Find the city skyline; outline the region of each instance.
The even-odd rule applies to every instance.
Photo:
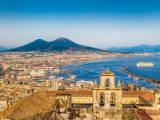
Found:
[[[5,1],[0,1],[0,38],[0,46],[9,47],[15,47],[23,45],[32,41],[39,38],[49,41],[55,40],[60,37],[64,37],[70,39],[79,44],[91,46],[103,49],[114,46],[116,47],[131,46],[146,44],[155,45],[160,44],[160,37],[159,33],[160,23],[160,7],[159,9],[160,2],[156,0],[153,1],[149,0],[142,0],[140,1],[136,0],[133,2],[125,0],[119,1],[105,1],[103,0],[99,2],[98,0],[79,1],[75,1],[71,0],[66,2],[65,0],[58,1],[54,0],[48,0],[46,1],[42,0],[36,1],[38,0],[32,1],[7,0]]]
[[[160,117],[160,6],[160,0],[0,0],[0,120],[158,120]]]

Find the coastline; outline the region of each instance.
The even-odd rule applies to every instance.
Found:
[[[127,67],[124,68],[120,69],[119,70],[126,73],[127,73],[127,74],[132,76],[138,78],[138,80],[143,80],[148,82],[155,83],[158,85],[160,85],[160,80],[158,80],[150,78],[144,77],[138,74],[131,72],[127,70]]]
[[[98,59],[86,60],[78,62],[74,62],[60,66],[63,67],[71,65],[80,64],[78,65],[83,64],[84,64],[92,62],[97,62],[109,59],[118,58],[126,58],[139,57],[137,56],[143,57],[152,56],[159,55],[156,53],[107,53],[110,55],[114,55],[111,57],[107,57],[109,56],[102,58]],[[160,53],[159,54],[160,56]]]
[[[100,74],[100,71],[107,69],[107,67],[109,68],[118,74],[117,79],[119,79],[124,80],[121,82],[124,82],[126,84],[134,84],[140,86],[144,86],[149,89],[155,89],[159,88],[159,85],[155,85],[158,83],[159,84],[156,79],[154,79],[152,80],[154,81],[149,83],[148,81],[141,79],[143,80],[139,80],[139,81],[128,78],[128,75],[124,72],[117,70],[128,65],[129,64],[133,65],[133,64],[129,62],[127,63],[123,63],[124,59],[126,61],[131,61],[126,59],[130,59],[134,61],[136,59],[143,59],[147,58],[147,59],[151,57],[151,58],[157,56],[156,54],[151,54],[146,56],[144,55],[134,56],[126,57],[126,56],[106,58],[102,59],[94,60],[83,62],[78,63],[77,65],[75,64],[71,64],[64,66],[62,66],[62,70],[63,69],[75,70],[72,74],[76,75],[78,79],[82,79],[89,81],[94,79],[98,80],[100,79],[96,77]],[[85,78],[84,74],[89,75],[86,79]],[[90,66],[90,64],[94,64],[95,62],[95,67],[91,66],[93,65]],[[88,70],[92,68],[89,67],[92,67],[93,71]],[[122,59],[122,63],[121,61],[120,59]],[[102,65],[100,65],[101,63],[102,61]],[[80,66],[79,67],[79,68],[76,67]],[[141,76],[141,77],[145,78],[142,76]],[[81,68],[82,65],[82,70]],[[154,84],[149,84],[152,83]],[[112,63],[113,62],[115,63]],[[117,65],[114,65],[115,64]],[[79,73],[80,72],[82,73]],[[154,82],[155,81],[157,82]]]

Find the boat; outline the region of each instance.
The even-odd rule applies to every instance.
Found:
[[[154,63],[150,62],[138,62],[137,65],[137,67],[150,67],[154,66]]]
[[[72,80],[76,78],[76,76],[75,75],[71,75],[70,73],[69,78],[70,79]]]

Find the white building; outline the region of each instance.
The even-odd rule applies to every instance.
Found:
[[[2,111],[6,109],[7,107],[7,100],[0,100],[0,111]]]
[[[47,76],[47,72],[43,70],[33,70],[30,72],[30,76],[33,78],[46,77]]]
[[[85,88],[90,87],[94,85],[94,82],[92,81],[88,81],[80,80],[82,81],[77,81],[76,83],[76,87],[78,87]]]
[[[54,91],[58,90],[61,85],[61,83],[60,83],[58,78],[52,77],[51,79],[51,76],[49,80],[45,80],[45,85],[48,89],[49,90],[54,90]]]

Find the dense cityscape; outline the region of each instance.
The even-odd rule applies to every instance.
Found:
[[[0,120],[160,120],[160,0],[0,0]]]
[[[114,119],[123,120],[130,120],[143,118],[147,120],[151,119],[156,120],[159,118],[160,101],[160,92],[156,90],[146,88],[142,86],[137,86],[133,84],[122,84],[120,79],[116,85],[115,82],[115,74],[108,69],[100,74],[100,82],[93,80],[88,81],[82,80],[77,80],[76,76],[71,74],[73,70],[71,69],[62,69],[62,66],[73,64],[77,64],[89,61],[113,58],[120,57],[126,57],[145,56],[152,55],[147,53],[140,54],[132,53],[128,54],[101,52],[103,53],[95,52],[77,52],[70,51],[62,53],[31,52],[1,53],[0,64],[1,62],[1,71],[0,90],[1,94],[0,101],[0,119],[23,120],[33,119],[37,120],[41,119],[48,120],[64,120],[69,119],[78,120],[82,119],[87,120],[96,120],[100,119],[109,120],[116,120]],[[57,75],[62,74],[68,74],[67,78],[62,77]]]

